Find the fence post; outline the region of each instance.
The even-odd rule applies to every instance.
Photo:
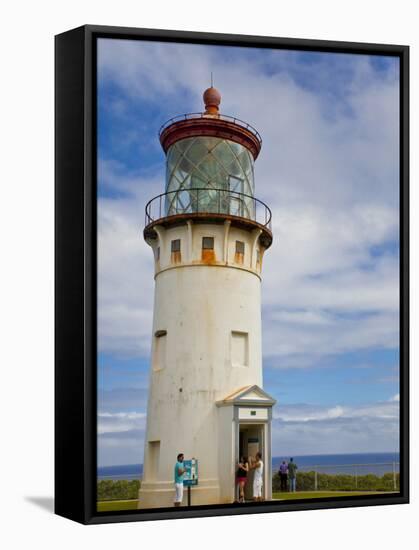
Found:
[[[395,492],[397,490],[397,486],[396,471],[396,464],[397,463],[393,462],[393,483]]]
[[[358,486],[358,469],[356,466],[355,471],[355,487],[357,490]]]
[[[314,486],[314,490],[317,491],[318,489],[318,485],[317,470],[315,470],[314,475],[315,473]]]

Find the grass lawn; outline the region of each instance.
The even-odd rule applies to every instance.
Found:
[[[365,491],[352,492],[350,491],[343,492],[337,491],[317,491],[313,492],[307,491],[303,491],[299,492],[292,493],[282,492],[277,492],[273,493],[273,499],[278,500],[287,500],[316,498],[335,497],[355,496],[377,494],[387,494],[383,492]]]
[[[138,500],[134,499],[135,500],[125,500],[105,501],[101,501],[97,503],[97,511],[100,512],[114,511],[127,510],[133,510],[137,509]]]

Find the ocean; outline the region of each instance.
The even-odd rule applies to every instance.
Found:
[[[307,471],[316,470],[320,473],[361,475],[372,474],[382,476],[383,474],[393,472],[393,468],[399,473],[399,462],[400,458],[399,453],[360,453],[356,454],[340,454],[293,456],[294,460],[300,471]],[[98,479],[119,480],[128,480],[141,479],[143,469],[142,464],[125,465],[105,466],[98,467]],[[272,472],[276,473],[282,460],[289,460],[289,456],[277,456],[272,458]]]

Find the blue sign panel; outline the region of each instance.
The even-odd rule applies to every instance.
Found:
[[[191,486],[198,485],[198,459],[193,458],[189,460],[184,460],[183,463],[185,470],[183,481],[184,486]]]

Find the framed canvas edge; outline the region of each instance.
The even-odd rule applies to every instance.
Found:
[[[84,322],[85,316],[84,305],[85,293],[84,270],[84,190],[88,185],[83,168],[86,142],[84,133],[85,103],[84,54],[85,50],[84,29],[76,29],[55,39],[55,279],[55,423],[54,508],[56,514],[81,522],[85,522],[85,491],[84,480],[85,476],[84,447],[85,425],[84,409],[86,400],[84,374],[86,365],[84,357],[85,341]]]
[[[395,44],[387,44],[368,42],[362,42],[284,37],[259,35],[234,34],[194,31],[125,27],[86,24],[73,30],[85,29],[86,35],[108,38],[137,38],[146,40],[197,43],[203,43],[223,45],[230,45],[288,49],[297,50],[312,50],[330,52],[354,52],[384,55],[397,55],[409,49],[409,45]],[[72,30],[56,35],[59,37]]]
[[[103,26],[85,25],[56,36],[56,83],[55,87],[56,145],[55,193],[56,197],[55,240],[55,284],[56,288],[55,371],[55,513],[81,523],[88,524],[244,514],[398,504],[409,503],[409,220],[409,46],[256,36]],[[96,88],[96,39],[109,37],[212,44],[386,55],[398,56],[400,60],[400,284],[401,292],[400,315],[400,494],[371,496],[308,500],[291,504],[267,503],[248,506],[244,509],[234,506],[202,506],[187,510],[161,509],[143,511],[98,513],[96,509],[96,404],[96,356],[96,157],[95,98]],[[79,67],[77,86],[65,88],[59,77],[63,54],[73,72]],[[64,308],[61,294],[71,276],[77,279],[79,296],[73,294],[77,307]],[[70,184],[74,201],[78,206],[67,225],[60,224],[60,216],[65,215],[69,205],[63,204],[62,193]],[[65,174],[62,168],[63,156],[70,149],[76,157],[77,188],[70,174]],[[63,119],[62,112],[71,101],[76,108],[75,124],[70,128]],[[83,327],[83,336],[71,342],[69,325],[79,324]],[[82,361],[75,365],[62,351],[72,346]],[[76,494],[68,506],[64,505],[64,495],[68,489],[69,481]],[[68,247],[79,252],[69,262]],[[68,433],[69,418],[73,418],[72,429]],[[76,245],[72,242],[75,232],[79,236]],[[79,48],[69,47],[72,42],[79,43]],[[82,314],[79,306],[82,298]],[[63,457],[63,448],[68,451]],[[78,232],[82,227],[82,237]]]

